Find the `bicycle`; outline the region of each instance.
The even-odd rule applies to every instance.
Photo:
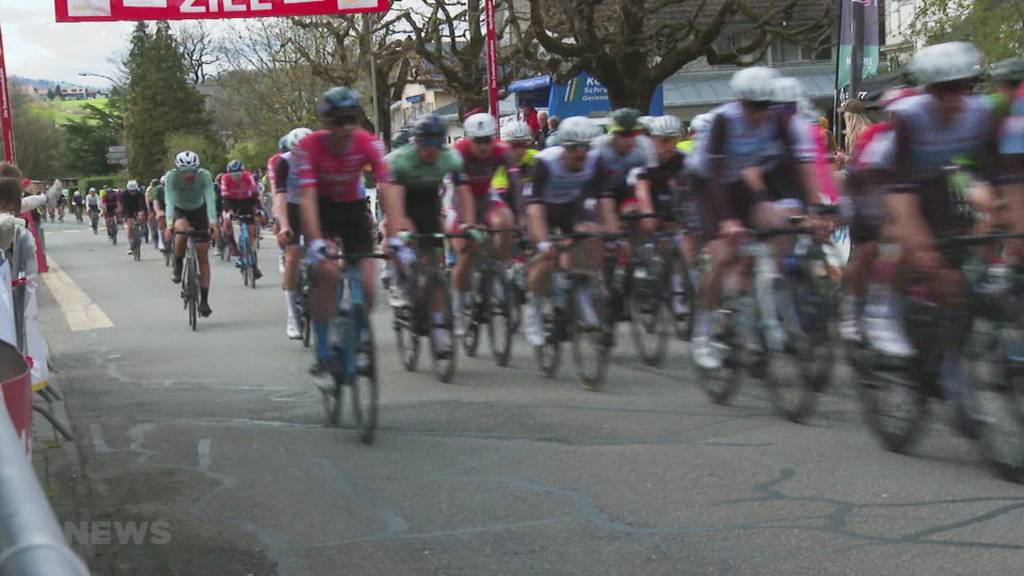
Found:
[[[393,325],[402,362],[407,371],[413,372],[417,370],[420,348],[420,337],[426,337],[429,341],[434,372],[441,382],[449,383],[453,378],[457,362],[457,344],[454,337],[454,322],[452,298],[447,270],[439,263],[443,256],[443,248],[435,248],[426,254],[420,252],[414,262],[405,262],[400,277],[396,277],[394,281],[406,280],[402,285],[409,288],[410,306],[395,309]],[[408,240],[445,240],[455,238],[468,238],[469,234],[445,234],[441,233],[423,234],[404,234]],[[431,318],[439,293],[442,302],[443,319],[439,324]],[[448,346],[441,346],[438,332],[448,334]]]
[[[545,344],[535,347],[535,359],[542,374],[548,378],[556,378],[560,367],[562,342],[571,341],[577,374],[585,387],[595,391],[600,389],[604,382],[613,341],[612,332],[614,325],[610,312],[611,302],[606,282],[594,271],[572,268],[566,270],[560,267],[554,272],[554,290],[551,305],[542,310],[542,318]],[[553,248],[559,254],[569,250],[583,250],[580,241],[590,239],[609,240],[623,238],[622,233],[600,233],[576,232],[549,238]]]
[[[106,222],[108,238],[112,243],[112,245],[117,246],[118,226],[116,218],[108,218]]]
[[[73,210],[77,223],[83,223],[83,208],[81,204],[77,204],[73,206]]]
[[[90,209],[89,213],[90,219],[90,224],[94,235],[98,235],[99,211],[94,209]]]
[[[243,281],[243,285],[255,289],[256,283],[255,271],[257,266],[257,254],[256,247],[250,242],[249,231],[249,227],[253,225],[254,219],[253,215],[246,215],[244,214],[237,217],[239,224],[239,238],[238,242],[239,256],[241,263],[240,269]]]
[[[298,313],[298,319],[300,323],[300,331],[302,338],[303,347],[307,348],[310,346],[311,338],[312,315],[310,301],[310,294],[312,286],[312,273],[311,266],[305,261],[305,249],[304,238],[300,236],[300,247],[302,251],[302,262],[299,268],[300,272],[299,285],[296,296],[296,305]]]
[[[142,226],[137,218],[133,220],[133,224],[131,230],[131,235],[130,242],[133,259],[136,261],[141,261],[141,248],[143,240],[142,235]]]
[[[208,239],[209,233],[193,231],[184,232],[175,230],[173,235],[186,235],[188,240],[186,254],[183,264],[181,284],[181,297],[183,301],[184,308],[187,312],[189,325],[193,331],[197,331],[198,309],[200,294],[198,259],[195,248],[196,239]]]
[[[338,313],[329,325],[332,359],[328,364],[334,384],[330,390],[321,390],[328,423],[340,428],[345,400],[345,389],[348,389],[353,422],[360,435],[360,441],[365,444],[373,443],[379,415],[379,388],[373,332],[363,290],[361,268],[357,265],[363,258],[388,259],[386,254],[367,253],[369,254],[329,255],[325,257],[346,261],[344,282],[339,283],[338,298]],[[346,304],[344,284],[348,285],[348,300]]]
[[[500,367],[508,366],[512,349],[515,318],[513,307],[518,305],[514,289],[505,268],[491,256],[492,241],[485,241],[472,274],[472,288],[470,292],[470,300],[464,310],[466,331],[463,341],[464,350],[469,357],[476,357],[480,337],[481,327],[486,326],[491,350],[496,364]],[[519,228],[483,230],[491,238],[498,234],[519,231]]]
[[[672,231],[661,231],[640,237],[633,233],[629,234],[633,244],[628,287],[624,299],[632,336],[637,353],[645,364],[656,367],[662,364],[666,354],[669,336],[669,323],[673,323],[676,334],[684,339],[689,336],[692,313],[696,305],[696,293],[687,263],[679,254],[683,233]],[[627,222],[637,222],[643,219],[662,218],[661,214],[628,214],[620,217]],[[679,286],[675,286],[674,278],[679,278]]]
[[[833,368],[834,352],[830,328],[832,308],[832,287],[821,245],[813,240],[813,232],[803,225],[806,217],[794,216],[789,219],[790,227],[748,231],[748,240],[741,249],[741,255],[751,262],[745,265],[747,274],[753,272],[753,282],[737,281],[728,291],[720,309],[716,343],[725,355],[722,368],[718,370],[700,369],[702,386],[712,401],[719,404],[727,404],[747,377],[764,381],[773,410],[794,423],[804,422],[813,412],[819,395],[827,385]],[[796,241],[784,260],[782,273],[776,273],[776,257],[765,241],[780,236],[796,236]],[[820,213],[830,213],[831,209],[821,208]]]
[[[927,420],[930,400],[951,400],[960,414],[960,433],[977,442],[982,458],[1004,479],[1019,483],[1024,477],[1024,338],[1020,321],[1024,313],[1024,272],[1019,268],[1013,271],[997,257],[987,263],[969,255],[962,266],[968,289],[966,310],[939,308],[918,285],[911,284],[903,295],[904,323],[916,353],[912,358],[898,361],[868,349],[857,350],[854,364],[858,377],[858,390],[866,423],[887,450],[899,453],[907,453],[922,433]],[[961,355],[968,368],[962,396],[952,398],[939,382],[943,349],[962,341]],[[934,245],[942,251],[962,251],[973,246],[998,246],[1005,241],[1024,238],[1021,234],[992,233],[949,237],[935,240]]]

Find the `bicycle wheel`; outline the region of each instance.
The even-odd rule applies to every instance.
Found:
[[[303,348],[309,348],[311,340],[311,329],[312,321],[310,309],[308,304],[307,297],[303,295],[299,306],[302,337]]]
[[[363,309],[359,308],[357,313],[361,319],[360,324],[360,342],[357,354],[357,368],[353,381],[350,386],[350,403],[352,408],[353,422],[360,434],[361,442],[368,445],[373,442],[378,420],[379,391],[374,338],[371,324]]]
[[[674,287],[672,277],[669,278],[669,285],[672,297],[673,317],[676,337],[683,341],[690,341],[692,335],[694,315],[697,308],[697,289],[694,277],[689,266],[683,258],[675,258],[676,269],[675,274],[679,276],[678,285]]]
[[[513,289],[510,282],[504,274],[493,275],[485,287],[486,291],[484,299],[488,307],[486,315],[488,338],[493,357],[499,368],[508,366],[511,356],[513,337],[512,298],[514,298]]]
[[[574,327],[572,342],[574,360],[578,375],[586,388],[592,390],[599,390],[604,382],[610,354],[610,336],[608,323],[603,320],[609,316],[609,306],[608,295],[603,284],[587,277],[579,277],[575,280],[571,295],[572,323]]]
[[[669,331],[669,300],[666,289],[668,281],[661,258],[656,256],[636,262],[631,290],[627,298],[627,307],[629,311],[630,329],[637,352],[644,364],[655,367],[662,365],[667,350]]]
[[[395,310],[394,328],[397,346],[402,363],[406,370],[410,372],[415,372],[418,367],[418,362],[420,350],[420,339],[416,329],[412,317],[413,311],[409,310]]]
[[[479,272],[474,271],[472,285],[473,289],[467,294],[468,300],[462,310],[464,324],[466,329],[465,334],[462,338],[462,342],[465,353],[469,357],[476,358],[478,350],[481,332],[481,325],[485,320],[486,309],[485,284],[489,279]]]
[[[766,383],[771,403],[776,412],[794,423],[802,422],[812,414],[817,404],[818,394],[826,385],[832,366],[833,356],[828,329],[828,302],[824,295],[817,293],[813,285],[804,284],[787,279],[777,278],[774,293],[778,317],[776,321],[784,336],[785,341],[780,349],[770,349]]]
[[[450,292],[448,284],[442,276],[442,272],[434,272],[427,284],[426,294],[436,294],[439,289],[443,294],[445,315],[443,324],[436,325],[431,321],[428,335],[434,371],[439,380],[444,383],[451,383],[456,368],[458,347],[454,337],[454,321],[451,290]],[[438,341],[439,332],[448,334],[447,346],[442,347]]]
[[[247,267],[249,270],[250,282],[249,286],[254,290],[256,287],[256,282],[255,271],[258,267],[257,254],[257,249],[250,242],[247,259]]]
[[[927,379],[938,376],[932,373],[927,374],[921,361],[905,362],[894,362],[870,351],[861,351],[861,357],[855,364],[857,374],[858,392],[865,422],[887,450],[899,453],[906,453],[922,432],[928,413],[928,395],[925,384]]]
[[[190,256],[186,263],[187,266],[186,271],[188,284],[187,293],[189,324],[193,331],[197,330],[199,287],[195,262]]]
[[[972,332],[965,349],[964,358],[970,361],[970,394],[966,407],[978,423],[979,447],[982,456],[1003,479],[1019,483],[1024,477],[1024,357],[1019,349],[1022,335],[1019,330],[1003,326],[993,326],[989,323],[976,322],[976,328]],[[977,324],[988,324],[978,328]]]
[[[701,386],[712,402],[723,405],[728,404],[748,377],[757,378],[764,373],[767,360],[763,338],[759,330],[755,329],[757,321],[756,305],[750,295],[737,295],[727,300],[719,312],[720,318],[719,331],[712,345],[719,347],[722,358],[722,367],[716,370],[708,370],[698,367]]]

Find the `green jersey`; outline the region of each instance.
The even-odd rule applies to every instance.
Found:
[[[205,205],[210,224],[217,222],[217,197],[212,177],[209,171],[200,168],[197,172],[195,179],[190,183],[186,182],[177,169],[173,169],[166,174],[166,181],[164,187],[164,200],[169,223],[175,216],[175,209],[196,210]]]
[[[389,154],[387,160],[390,166],[391,183],[404,187],[406,192],[406,210],[411,214],[416,211],[416,206],[439,206],[440,191],[445,177],[451,175],[455,185],[465,184],[467,180],[464,170],[464,163],[460,154],[448,147],[444,147],[434,163],[428,164],[424,162],[415,144],[407,144]]]

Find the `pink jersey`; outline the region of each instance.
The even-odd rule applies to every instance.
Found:
[[[274,176],[277,164],[280,159],[283,155],[283,152],[278,151],[267,160],[267,169],[266,173],[270,175],[269,180],[270,185],[275,193],[277,192],[274,180]]]
[[[226,173],[222,175],[220,182],[220,192],[222,197],[226,199],[236,200],[240,200],[252,198],[257,195],[258,188],[254,178],[248,170],[241,173]]]
[[[365,199],[365,192],[360,185],[364,167],[371,166],[377,182],[388,182],[389,172],[384,157],[384,148],[378,139],[368,132],[358,128],[353,134],[347,150],[341,155],[333,153],[330,148],[331,133],[326,130],[317,131],[302,140],[292,153],[292,159],[297,172],[300,188],[316,187],[319,198],[335,202],[351,202]]]
[[[490,194],[492,180],[498,168],[504,165],[508,171],[518,170],[511,156],[511,150],[505,143],[496,141],[492,146],[490,154],[482,159],[472,153],[472,139],[462,139],[455,143],[454,148],[462,156],[469,184],[475,197],[484,197]]]

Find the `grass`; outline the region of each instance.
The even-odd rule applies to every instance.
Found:
[[[67,101],[55,100],[38,102],[34,107],[37,112],[42,115],[53,120],[56,124],[60,125],[68,121],[82,117],[85,113],[85,104],[91,104],[101,108],[105,108],[108,102],[108,98],[104,97],[87,100],[75,101]]]

